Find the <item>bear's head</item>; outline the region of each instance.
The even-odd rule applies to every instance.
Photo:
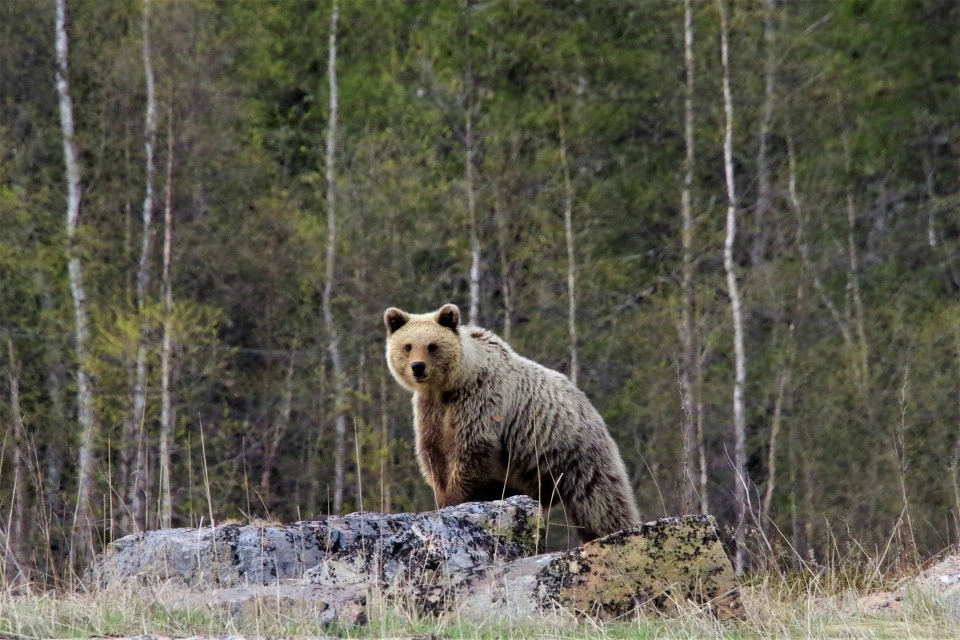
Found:
[[[396,308],[390,308],[385,311],[384,320],[387,330],[386,357],[391,373],[401,385],[412,391],[441,391],[447,389],[459,374],[462,355],[462,344],[458,329],[460,322],[460,311],[455,304],[446,304],[435,312],[423,314],[410,314]]]

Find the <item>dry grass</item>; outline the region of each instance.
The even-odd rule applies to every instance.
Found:
[[[394,607],[374,615],[369,625],[360,628],[324,629],[314,620],[289,618],[264,606],[254,614],[235,616],[223,609],[203,607],[172,608],[159,604],[148,592],[134,589],[96,593],[8,591],[0,593],[0,637],[41,638],[113,637],[146,634],[182,637],[196,635],[265,637],[305,637],[333,634],[345,637],[363,638],[432,633],[453,638],[562,638],[595,639],[638,638],[915,638],[948,637],[956,634],[957,622],[937,600],[909,592],[899,612],[872,616],[857,611],[857,600],[866,593],[848,586],[831,593],[825,585],[839,585],[838,577],[825,574],[802,577],[779,574],[756,576],[742,585],[746,615],[743,620],[720,624],[692,608],[678,616],[668,619],[647,616],[611,623],[576,621],[563,610],[534,621],[484,623],[451,616],[440,619],[419,617]]]

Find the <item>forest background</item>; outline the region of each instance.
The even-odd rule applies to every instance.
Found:
[[[293,1],[133,0],[6,0],[0,4],[0,295],[2,457],[0,503],[5,580],[64,577],[110,540],[141,529],[252,517],[292,520],[355,510],[429,510],[433,497],[416,469],[408,394],[392,382],[383,360],[385,307],[427,311],[449,300],[531,358],[573,376],[604,415],[626,462],[644,517],[703,511],[716,514],[733,546],[817,562],[839,544],[856,544],[874,557],[924,558],[957,542],[960,526],[960,6],[952,0],[679,0],[360,2]],[[65,94],[71,98],[73,134],[63,120]],[[57,31],[68,44],[58,62]]]

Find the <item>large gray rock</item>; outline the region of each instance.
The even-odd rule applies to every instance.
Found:
[[[127,536],[111,543],[86,571],[86,583],[103,589],[125,583],[151,584],[166,583],[173,586],[203,589],[275,584],[279,580],[304,580],[310,570],[330,561],[330,571],[309,573],[314,583],[335,585],[374,582],[373,577],[390,582],[398,572],[405,573],[412,553],[431,558],[457,550],[447,561],[455,571],[491,564],[495,559],[513,559],[532,552],[541,545],[540,504],[524,495],[501,501],[465,504],[435,512],[395,514],[364,512],[281,525],[222,525],[212,528],[155,530]],[[438,532],[452,543],[437,550],[432,537]],[[367,579],[338,578],[349,570],[363,571]],[[382,568],[378,577],[366,574],[375,565]]]
[[[711,516],[666,518],[597,540],[568,551],[536,555],[543,547],[543,528],[539,503],[521,495],[502,501],[466,504],[433,512],[414,514],[360,513],[281,526],[223,525],[215,528],[154,531],[126,537],[110,545],[88,570],[87,583],[100,588],[120,588],[130,584],[153,586],[158,599],[168,604],[224,607],[239,616],[264,604],[300,616],[352,625],[365,622],[368,601],[401,603],[431,614],[453,613],[475,619],[535,617],[558,608],[568,613],[614,619],[648,607],[667,614],[695,605],[723,619],[741,613],[736,583]]]
[[[457,582],[476,570],[480,570],[522,558],[532,549],[536,549],[537,531],[538,513],[512,507],[509,513],[500,512],[501,523],[492,525],[481,517],[486,503],[473,503],[432,514],[421,514],[413,525],[376,537],[361,537],[331,554],[316,567],[305,572],[305,580],[312,584],[334,586],[368,584],[378,587],[380,592],[388,596],[411,585],[418,585]],[[465,517],[470,511],[474,517]],[[523,540],[520,544],[510,541]]]

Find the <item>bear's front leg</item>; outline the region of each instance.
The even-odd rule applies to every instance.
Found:
[[[496,492],[496,498],[490,497],[485,489],[491,483],[485,478],[483,457],[470,457],[464,458],[451,456],[444,481],[434,486],[435,496],[439,508],[461,504],[467,502],[500,498],[501,492]]]
[[[420,464],[423,476],[434,491],[436,504],[438,508],[457,505],[466,501],[466,491],[462,484],[458,471],[460,466],[438,446],[433,442],[423,442],[419,451]]]
[[[435,487],[435,498],[437,506],[440,509],[451,506],[455,506],[461,504],[466,501],[464,492],[460,486],[448,484],[445,488]]]

